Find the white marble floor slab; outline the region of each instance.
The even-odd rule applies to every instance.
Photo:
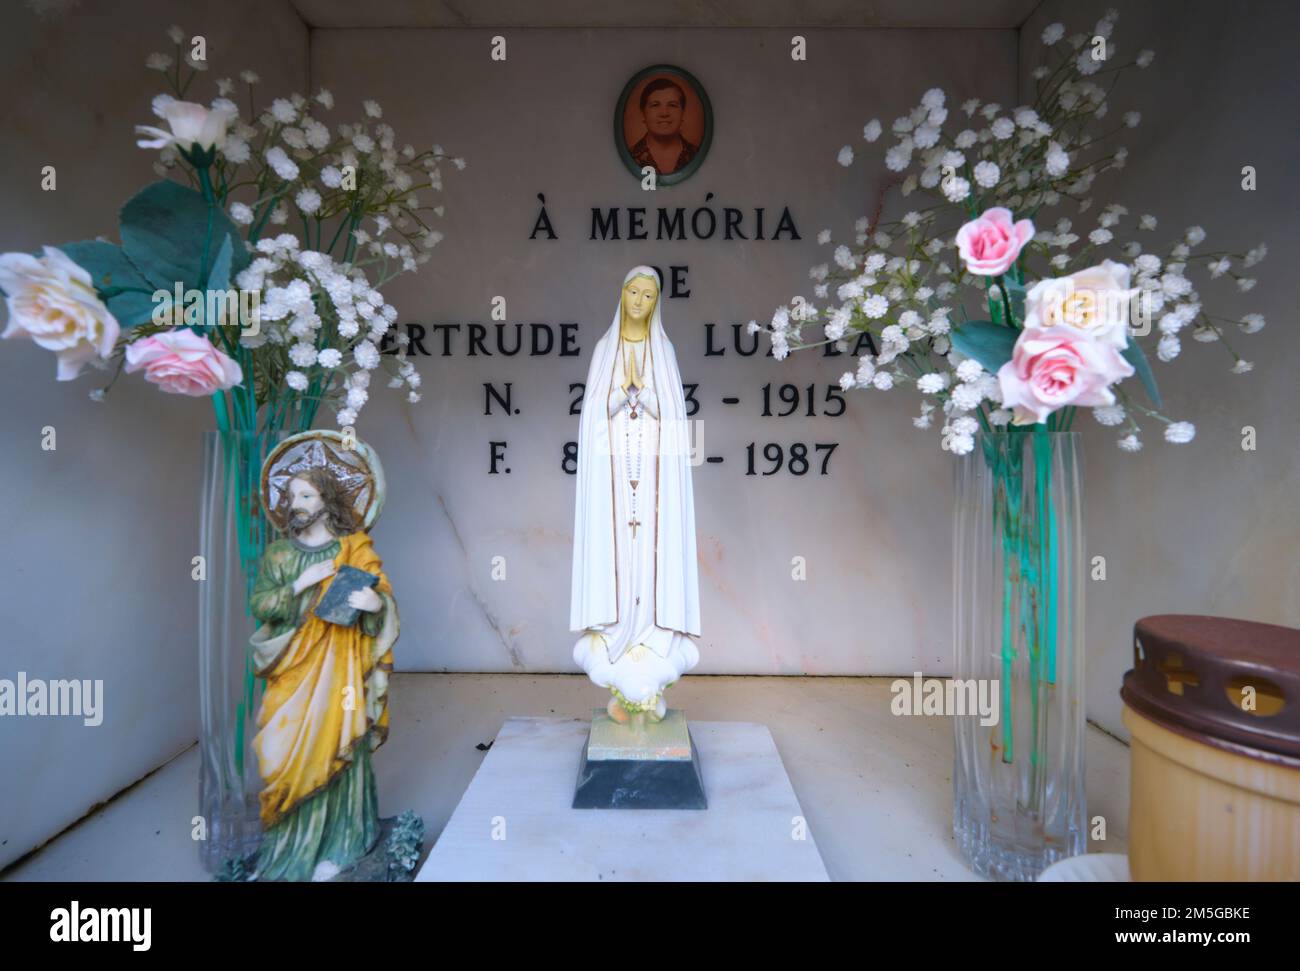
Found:
[[[953,737],[952,721],[946,717],[892,716],[889,678],[691,676],[674,688],[673,701],[694,721],[753,722],[768,726],[832,880],[976,880],[956,849],[951,830]],[[390,684],[392,733],[375,758],[381,815],[413,808],[426,819],[426,846],[439,837],[485,757],[482,748],[511,716],[549,716],[588,720],[601,695],[583,675],[397,673]],[[2,880],[206,880],[192,837],[200,759],[193,747],[101,806],[89,808],[85,818],[0,874]],[[1087,743],[1088,816],[1105,816],[1108,840],[1090,844],[1093,852],[1122,852],[1125,848],[1129,776],[1128,747],[1089,725]],[[0,819],[0,842],[8,837]]]
[[[708,810],[576,810],[571,807],[581,753],[591,719],[509,718],[418,875],[419,881],[825,881],[829,878],[768,728],[754,723],[689,722],[698,749],[709,806]]]

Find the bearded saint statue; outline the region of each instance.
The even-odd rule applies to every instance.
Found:
[[[276,452],[269,457],[263,475],[263,497],[277,499],[267,513],[286,535],[266,548],[251,599],[251,612],[260,626],[251,640],[256,675],[265,681],[253,743],[264,785],[259,797],[263,836],[256,872],[257,880],[326,880],[351,867],[374,848],[381,830],[371,753],[386,740],[389,723],[387,692],[399,622],[390,584],[366,531],[376,515],[383,478],[368,446],[351,453],[332,450],[326,432],[315,432],[307,447],[275,469]],[[331,611],[319,611],[336,581],[342,585]],[[358,500],[358,491],[370,495],[369,516]]]

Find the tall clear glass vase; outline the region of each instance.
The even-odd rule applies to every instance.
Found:
[[[1085,852],[1087,839],[1084,782],[1083,611],[1084,555],[1081,497],[1081,446],[1078,432],[1050,432],[1042,425],[980,435],[973,451],[959,459],[956,475],[954,586],[954,677],[972,698],[978,684],[997,689],[986,696],[997,701],[992,719],[970,710],[955,717],[954,836],[970,866],[980,875],[1003,880],[1031,880],[1053,861]]]
[[[201,765],[199,791],[202,838],[198,840],[200,860],[209,872],[238,877],[245,861],[257,850],[261,836],[258,795],[261,783],[252,747],[259,683],[253,674],[249,640],[255,628],[247,607],[260,558],[268,542],[270,529],[259,500],[260,469],[265,456],[284,435],[210,430],[204,434],[200,526],[199,629],[200,734]]]

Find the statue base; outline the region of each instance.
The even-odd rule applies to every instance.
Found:
[[[374,848],[353,866],[331,878],[330,882],[413,882],[425,834],[423,819],[412,810],[406,810],[397,817],[381,818],[381,832]]]
[[[670,809],[703,810],[708,808],[701,772],[699,754],[681,709],[671,709],[657,722],[648,719],[644,713],[633,714],[627,723],[620,723],[610,718],[604,708],[593,711],[591,730],[583,749],[572,809]]]
[[[380,819],[380,833],[373,848],[351,866],[323,882],[411,882],[414,878],[424,839],[425,831],[423,819],[412,810],[406,810],[398,816]],[[247,882],[255,880],[258,855],[255,851],[250,856],[228,858],[213,879],[219,882]]]

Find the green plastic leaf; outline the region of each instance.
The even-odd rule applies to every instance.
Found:
[[[66,255],[90,274],[96,290],[120,325],[125,328],[134,327],[151,319],[155,305],[151,294],[157,288],[140,273],[119,246],[100,240],[89,240],[65,244],[59,247]]]
[[[1017,327],[1023,327],[1025,318],[1025,287],[1008,276],[1004,276],[1003,281],[1011,307],[1014,322]],[[1001,290],[995,282],[990,282],[987,291],[990,314],[994,323],[1005,324],[1005,308]]]
[[[222,241],[212,265],[208,281],[208,290],[227,290],[230,286],[230,274],[232,261],[233,243],[228,235]]]
[[[1130,335],[1127,345],[1122,351],[1122,355],[1134,368],[1143,385],[1149,399],[1157,409],[1163,409],[1163,404],[1157,386],[1155,378],[1147,358],[1135,338]]]
[[[1014,319],[1018,326],[1023,327],[1025,319],[1025,310],[1026,290],[1023,284],[1007,279],[1006,284],[1012,308]]]
[[[200,279],[204,245],[209,233],[209,207],[200,193],[171,181],[161,181],[150,185],[126,202],[120,213],[120,233],[126,255],[152,283],[163,289],[173,289],[178,282],[186,289],[201,288],[206,281]],[[208,266],[228,239],[231,244],[231,264],[227,276],[232,276],[247,266],[248,256],[236,227],[219,207],[211,210],[211,230]]]
[[[973,320],[961,324],[950,332],[952,346],[962,354],[977,361],[987,371],[994,374],[1010,360],[1019,331],[984,320]]]
[[[234,303],[226,303],[226,298],[231,287],[231,283],[229,279],[233,245],[229,237],[225,237],[218,251],[209,275],[207,291],[203,295],[204,316],[203,324],[194,331],[202,336],[208,336],[204,327],[219,322],[215,319],[208,319],[206,315],[215,311],[219,317],[223,311],[216,309],[226,304],[226,314],[235,313],[239,307],[238,294],[234,293]]]

